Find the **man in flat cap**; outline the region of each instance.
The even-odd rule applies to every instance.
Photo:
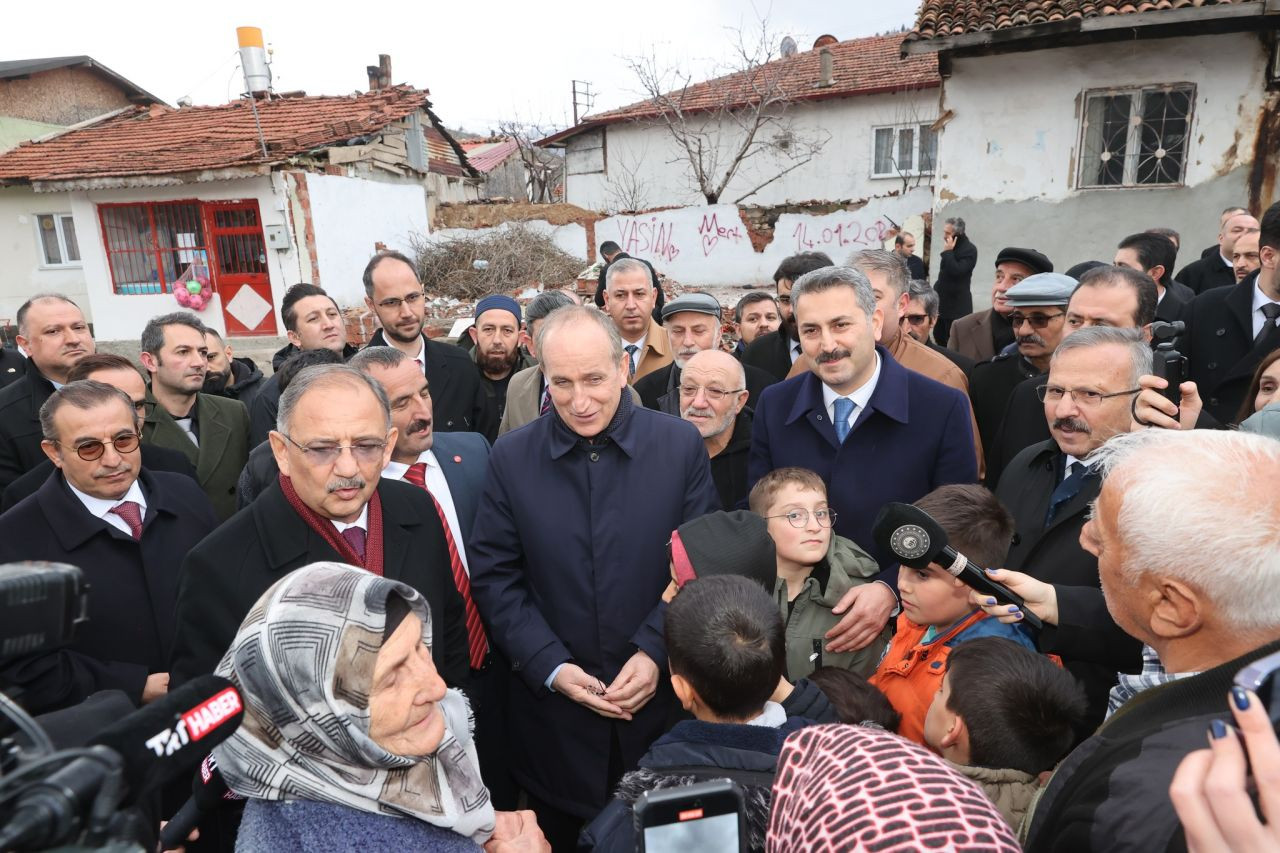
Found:
[[[508,384],[515,373],[536,363],[522,351],[522,312],[516,300],[506,294],[492,294],[478,301],[475,310],[475,324],[467,331],[475,344],[472,355],[480,373],[481,382],[495,415],[492,426],[492,434],[485,434],[490,443],[497,438],[497,426],[505,409]]]
[[[1008,319],[1015,335],[1015,341],[994,357],[975,366],[971,382],[971,398],[986,457],[991,455],[1011,394],[1021,381],[1048,371],[1050,357],[1064,335],[1066,307],[1077,281],[1061,273],[1046,272],[1029,276],[1007,290],[1004,296],[1010,309]]]
[[[1006,300],[1007,290],[1031,275],[1055,271],[1052,262],[1043,254],[1033,249],[1006,247],[997,255],[992,293],[992,305],[990,309],[970,314],[957,320],[951,327],[949,339],[939,335],[939,343],[978,362],[989,360],[1014,341],[1014,332],[1007,318],[1012,311]]]
[[[677,416],[681,416],[680,395],[681,372],[690,359],[698,353],[718,347],[720,342],[722,307],[716,298],[708,294],[695,292],[686,294],[667,302],[662,309],[662,326],[668,340],[673,361],[636,380],[634,387],[645,407]],[[747,406],[753,406],[759,392],[777,380],[764,369],[745,365],[745,389],[749,392]]]

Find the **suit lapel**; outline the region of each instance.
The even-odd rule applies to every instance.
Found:
[[[201,394],[199,400],[198,418],[199,422],[199,439],[197,475],[201,483],[205,483],[219,467],[228,445],[230,436],[230,427],[226,422],[221,411],[213,404],[208,396]]]
[[[382,481],[377,488],[382,500],[382,517],[383,529],[384,577],[394,580],[403,580],[406,575],[407,566],[410,558],[410,546],[413,540],[411,528],[420,522],[405,514],[406,506],[395,494],[393,489],[384,488],[387,481]]]
[[[1053,519],[1045,528],[1045,534],[1071,519],[1075,518],[1078,514],[1087,510],[1090,503],[1097,498],[1101,484],[1101,477],[1095,474],[1087,477],[1076,495],[1060,506]],[[1047,513],[1048,505],[1047,497],[1043,512]],[[1054,488],[1059,481],[1055,472]],[[1047,494],[1051,497],[1052,487]]]
[[[144,422],[144,435],[149,443],[177,450],[185,454],[194,467],[198,467],[199,459],[199,449],[181,429],[165,409],[159,405],[148,389],[147,401],[148,412]],[[203,478],[199,481],[203,484]]]
[[[423,355],[426,365],[426,375],[433,398],[442,400],[449,396],[453,378],[446,359],[437,357],[433,357],[431,343],[424,334],[423,339]]]
[[[1242,377],[1251,377],[1257,366],[1264,357],[1280,345],[1280,328],[1272,324],[1260,341],[1251,345],[1248,352],[1231,367],[1223,377],[1223,382]],[[1237,285],[1225,300],[1230,309],[1231,314],[1241,326],[1246,341],[1253,341],[1253,292],[1256,285],[1256,273]]]

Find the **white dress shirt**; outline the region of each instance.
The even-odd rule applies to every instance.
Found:
[[[823,399],[827,415],[835,426],[835,401],[843,396],[850,400],[854,403],[854,408],[850,416],[849,424],[850,428],[859,416],[861,412],[869,403],[870,398],[874,392],[881,372],[881,360],[877,351],[875,355],[875,369],[870,379],[857,389],[848,395],[839,395],[823,382],[822,387]]]
[[[337,530],[340,535],[349,528],[354,527],[358,527],[368,533],[368,504],[366,503],[355,521],[347,523],[331,519],[331,522]]]
[[[1251,315],[1253,336],[1256,338],[1262,329],[1266,318],[1261,309],[1266,304],[1275,302],[1263,292],[1257,280],[1255,280]]]
[[[634,353],[627,353],[631,361],[631,371],[634,372],[638,367],[639,361],[643,358],[647,341],[647,331],[646,334],[634,342],[623,339],[624,349],[628,346],[634,345],[636,349]]]
[[[90,514],[104,521],[132,537],[132,532],[123,517],[110,511],[128,500],[138,504],[141,518],[145,518],[147,504],[145,497],[136,478],[122,498],[115,500],[102,499],[86,494],[67,481],[70,490],[79,500]]]
[[[801,344],[797,341],[789,341],[789,347],[788,352],[792,365],[796,362],[802,354]],[[785,335],[784,331],[779,333]]]
[[[469,566],[464,545],[464,539],[456,509],[448,484],[441,467],[432,450],[428,449],[421,454],[417,461],[425,463],[426,467],[424,477],[426,485],[431,494],[441,506],[458,550],[460,559],[469,576]],[[383,469],[382,477],[397,480],[403,480],[410,464],[392,461]]]

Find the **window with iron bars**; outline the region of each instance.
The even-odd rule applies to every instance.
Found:
[[[196,201],[100,205],[99,213],[114,293],[123,295],[162,294],[167,292],[175,281],[209,276],[208,245],[200,203]]]
[[[1081,188],[1155,186],[1176,186],[1184,183],[1195,91],[1193,84],[1170,84],[1150,87],[1086,92],[1081,134],[1082,146],[1077,186]]]

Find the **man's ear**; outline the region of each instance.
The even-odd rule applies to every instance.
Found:
[[[897,298],[897,312],[900,316],[906,313],[908,307],[911,299],[909,291],[904,290],[904,292]]]
[[[473,343],[478,342],[478,332],[474,324],[467,329],[467,334],[468,333]]]
[[[1147,273],[1152,280],[1156,282],[1160,282],[1164,276],[1166,271],[1164,266],[1158,264],[1149,269]]]
[[[15,336],[16,344],[25,351],[30,352],[30,343],[29,338],[20,333]]]
[[[47,439],[41,441],[41,449],[54,466],[61,469],[62,465],[61,451],[57,444]]]
[[[278,470],[286,476],[291,476],[290,472],[289,457],[287,451],[287,441],[281,433],[275,430],[271,430],[268,435],[268,439],[270,443],[272,452],[277,464]]]
[[[139,356],[141,362],[148,373],[155,373],[158,367],[158,361],[152,353],[146,351],[142,351]]]
[[[1200,592],[1178,579],[1145,575],[1140,584],[1143,597],[1151,603],[1149,618],[1150,628],[1155,635],[1167,640],[1186,637],[1198,631],[1205,622],[1205,603]]]
[[[296,347],[302,350],[302,343],[300,337],[295,330],[286,330],[286,336],[289,342]]]
[[[694,705],[697,697],[696,692],[684,677],[673,672],[670,677],[673,689],[684,710],[693,713]]]

